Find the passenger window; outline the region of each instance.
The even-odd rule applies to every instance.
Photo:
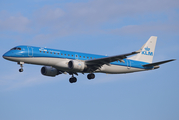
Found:
[[[59,53],[58,54],[59,56]]]
[[[40,52],[41,52],[41,51],[40,50]]]
[[[91,57],[90,57],[91,59],[93,58]]]
[[[56,54],[55,51],[54,54]]]
[[[69,53],[68,56],[70,56]]]
[[[49,53],[48,51],[47,53]]]
[[[65,54],[64,54],[65,56],[67,55]]]
[[[17,48],[17,50],[21,50],[21,48]]]
[[[42,52],[45,53],[45,51]]]
[[[53,53],[51,52],[50,52],[51,54]]]
[[[81,56],[80,57],[81,59]]]
[[[72,56],[73,58],[73,55]]]
[[[63,55],[62,52],[61,55]]]
[[[83,56],[84,58],[86,57],[84,56]]]

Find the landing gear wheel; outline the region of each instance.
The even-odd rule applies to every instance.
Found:
[[[19,68],[19,72],[23,72],[23,71],[22,67],[20,70]]]
[[[73,83],[77,82],[77,78],[75,77],[73,77],[69,79],[70,84],[71,83]]]
[[[88,73],[87,77],[90,81],[91,78],[90,73],[89,75]]]
[[[89,80],[94,79],[95,78],[95,74],[91,73],[92,74],[88,74],[87,77]]]
[[[21,68],[20,67],[19,72],[23,72],[23,66],[24,62],[20,62],[16,63],[19,64]]]

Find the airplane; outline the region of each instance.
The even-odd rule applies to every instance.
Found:
[[[45,47],[36,47],[24,45],[15,47],[10,50],[3,55],[3,58],[12,61],[17,62],[20,66],[19,72],[23,72],[23,64],[27,64],[44,65],[41,69],[41,73],[42,75],[54,77],[61,74],[67,74],[72,75],[72,76],[69,80],[70,83],[74,83],[77,82],[77,78],[73,76],[79,74],[77,73],[81,73],[83,74],[88,73],[87,78],[90,80],[95,78],[95,73],[117,74],[122,74],[135,72],[151,70],[158,69],[160,64],[162,64],[176,60],[174,59],[152,63],[156,44],[157,38],[156,36],[151,36],[147,42],[138,50],[130,53],[113,56],[107,56],[91,54],[61,50],[54,49],[50,49]],[[133,55],[132,57],[127,57],[130,56]]]

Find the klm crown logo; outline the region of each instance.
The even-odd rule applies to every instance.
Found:
[[[150,48],[146,47],[148,48],[145,48],[146,51],[150,51]]]
[[[150,48],[146,47],[144,52],[143,50],[142,53],[144,55],[153,56],[153,52],[150,52]]]

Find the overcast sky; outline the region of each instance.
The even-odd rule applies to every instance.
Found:
[[[11,48],[18,45],[28,45],[53,48],[57,49],[105,55],[116,55],[131,52],[137,50],[148,40],[150,36],[157,36],[158,38],[154,60],[154,62],[171,59],[179,59],[179,0],[75,0],[32,0],[28,1],[24,0],[0,0],[0,52],[1,56]],[[42,66],[25,64],[23,73],[18,72],[20,66],[16,63],[5,60],[1,57],[0,60],[1,66],[0,71],[0,119],[3,120],[68,120],[120,120],[179,120],[179,95],[178,60],[173,62],[162,65],[160,69],[149,71],[136,73],[115,75],[97,74],[94,80],[89,81],[85,75],[79,74],[77,83],[71,85],[68,80],[72,76],[66,75],[60,75],[54,78],[41,75],[40,70]]]

